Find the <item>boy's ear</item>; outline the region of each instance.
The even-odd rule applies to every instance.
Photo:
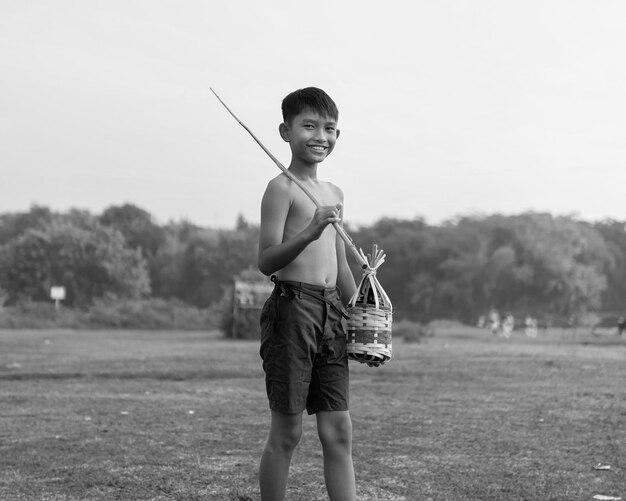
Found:
[[[336,138],[339,138],[340,134],[340,129],[336,129]]]
[[[290,133],[289,128],[285,123],[281,123],[279,126],[279,133],[282,139],[287,142],[290,142]]]

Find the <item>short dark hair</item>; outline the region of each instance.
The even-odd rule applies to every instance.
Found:
[[[289,122],[300,113],[308,109],[318,113],[321,115],[330,117],[336,121],[338,120],[338,110],[335,103],[326,92],[321,89],[314,87],[308,87],[303,89],[299,89],[291,93],[284,98],[282,102],[282,109],[283,119],[285,123]]]

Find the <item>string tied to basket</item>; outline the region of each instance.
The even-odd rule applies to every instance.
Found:
[[[385,252],[374,244],[373,248],[372,253],[366,255],[361,248],[359,249],[359,253],[361,257],[363,265],[363,271],[364,275],[371,276],[376,276],[377,271],[380,266],[385,262],[386,256]]]
[[[364,263],[363,267],[363,274],[359,285],[349,304],[354,306],[358,303],[369,303],[378,308],[392,309],[391,301],[382,287],[376,276],[378,268],[385,262],[386,256],[384,251],[374,244],[372,248],[372,252],[366,255],[361,248],[358,251],[362,262]]]

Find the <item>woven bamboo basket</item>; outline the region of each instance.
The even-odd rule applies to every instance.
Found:
[[[371,255],[364,257],[368,264],[355,294],[351,299],[347,308],[348,315],[347,326],[347,349],[349,359],[372,366],[380,366],[392,358],[392,303],[376,277],[376,270],[384,262],[385,254],[374,245]]]

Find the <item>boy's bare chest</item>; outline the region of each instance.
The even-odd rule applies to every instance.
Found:
[[[314,203],[302,190],[299,189],[293,193],[292,202],[290,209],[290,216],[296,218],[310,220],[314,215],[316,207]],[[329,206],[338,204],[340,201],[336,193],[329,187],[322,186],[314,189],[307,187],[318,203],[322,206]]]
[[[285,224],[285,234],[290,235],[299,232],[309,224],[313,218],[316,208],[313,202],[300,188],[292,193],[292,198]],[[321,206],[336,205],[341,201],[335,192],[331,188],[325,189],[310,190],[312,194]]]

